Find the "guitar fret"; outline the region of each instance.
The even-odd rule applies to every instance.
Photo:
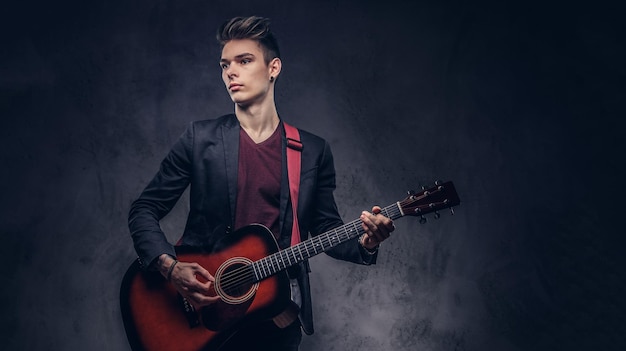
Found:
[[[347,234],[345,229],[344,229],[338,233],[338,237],[339,243],[343,242],[348,240],[348,236],[345,234]]]
[[[279,271],[283,269],[286,265],[285,261],[283,257],[283,251],[279,251],[275,256],[277,257],[277,260],[276,271]]]
[[[287,250],[284,250],[284,253],[285,257],[283,258],[283,262],[285,266],[286,267],[291,266],[291,261],[288,254]]]
[[[321,240],[320,236],[315,237],[319,240],[317,240],[318,242],[319,243],[315,246],[314,247],[315,253],[318,254],[317,247],[321,246]]]
[[[258,272],[258,268],[256,263],[253,263],[252,266],[256,281],[261,281],[260,272]]]
[[[284,252],[285,258],[283,260],[285,264],[285,267],[288,267],[292,265],[292,264],[291,260],[289,256],[289,253],[286,249]]]
[[[391,218],[394,219],[396,219],[401,217],[404,215],[403,211],[399,202],[397,202],[393,205],[395,215]]]
[[[385,216],[389,218],[390,217],[387,206],[385,209],[384,207],[381,211]]]
[[[282,260],[280,254],[280,252],[279,252],[272,255],[274,259],[273,268],[275,272],[279,270]]]
[[[277,268],[276,266],[277,271],[281,269],[284,265],[284,260],[282,255],[282,251],[281,251],[276,254],[275,255],[277,259]]]
[[[298,260],[295,253],[295,246],[294,248],[290,248],[290,251],[293,256],[294,262],[295,263],[299,262],[298,261]]]
[[[350,231],[350,233],[349,237],[351,238],[356,237],[360,234],[359,229],[362,229],[362,227],[358,226],[356,221],[353,221],[352,223],[353,227]]]
[[[298,247],[298,250],[300,255],[300,259],[303,260],[304,260],[304,257],[303,257],[301,249],[302,245],[300,244],[296,247]]]
[[[265,259],[262,259],[258,261],[259,263],[259,268],[261,272],[262,278],[267,277],[267,275],[265,271],[264,264]]]
[[[325,251],[328,246],[329,248],[328,242],[330,239],[330,238],[329,234],[323,234],[325,235],[320,235],[320,241],[322,248],[323,251]]]
[[[265,277],[264,276],[262,270],[261,264],[261,260],[258,261],[253,263],[258,271],[258,278],[256,278],[260,280]]]
[[[269,257],[265,259],[265,267],[267,271],[266,275],[269,276],[270,276],[271,272],[271,257]]]
[[[276,255],[271,255],[273,256],[269,256],[271,257],[275,260],[272,261],[272,267],[273,271],[272,274],[276,273],[278,270],[277,271],[276,267],[278,264],[278,258],[276,258]]]
[[[269,256],[266,261],[266,267],[268,272],[268,276],[270,276],[272,273],[272,265],[273,265],[272,261],[272,257],[270,256]]]

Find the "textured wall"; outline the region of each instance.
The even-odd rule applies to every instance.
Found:
[[[361,267],[319,256],[312,259],[316,334],[303,340],[302,350],[550,350],[623,349],[626,345],[624,291],[622,206],[624,167],[625,28],[616,4],[594,2],[594,6],[545,4],[514,5],[438,2],[410,4],[394,0],[376,2],[350,1],[147,1],[29,2],[4,7],[0,26],[3,46],[0,52],[1,228],[2,238],[0,344],[5,350],[128,350],[119,310],[118,294],[121,277],[134,256],[126,224],[127,209],[154,173],[161,159],[190,120],[212,118],[233,110],[219,78],[219,50],[212,37],[217,26],[231,16],[257,14],[271,18],[282,46],[284,67],[277,89],[277,104],[283,119],[325,137],[333,146],[338,176],[337,201],[345,220],[356,218],[361,210],[399,200],[407,190],[437,179],[454,180],[463,202],[454,215],[420,225],[412,218],[398,220],[392,239],[384,243],[377,266]],[[162,225],[173,240],[182,230],[187,204],[183,200]]]

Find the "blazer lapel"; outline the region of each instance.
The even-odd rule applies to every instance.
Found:
[[[237,194],[238,165],[239,143],[239,133],[240,131],[239,124],[234,115],[230,121],[222,126],[222,135],[224,147],[225,169],[227,178],[227,182],[230,206],[231,223],[231,227],[235,224],[235,210]]]

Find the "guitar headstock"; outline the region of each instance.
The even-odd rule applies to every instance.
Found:
[[[419,216],[423,218],[419,221],[423,223],[427,220],[422,216],[425,214],[435,212],[435,218],[439,218],[438,210],[449,208],[460,204],[460,199],[452,182],[450,181],[444,183],[437,181],[439,182],[435,182],[435,186],[417,193],[410,192],[410,195],[406,198],[398,203],[402,211],[403,215],[412,216]]]

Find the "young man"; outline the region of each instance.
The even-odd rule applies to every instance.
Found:
[[[218,40],[222,47],[220,63],[223,81],[235,107],[235,113],[211,120],[192,122],[161,164],[160,170],[132,206],[129,217],[129,225],[136,251],[144,265],[159,270],[196,309],[216,303],[220,298],[210,293],[214,279],[211,273],[196,262],[176,262],[176,253],[159,226],[159,221],[170,211],[186,188],[190,185],[190,210],[181,243],[185,245],[211,246],[229,232],[252,223],[260,223],[270,229],[281,248],[289,247],[293,220],[287,172],[285,131],[274,102],[274,88],[282,69],[279,49],[267,19],[256,17],[238,18],[225,22],[218,31]],[[334,200],[335,174],[331,150],[326,141],[305,131],[299,131],[303,147],[301,154],[301,175],[298,200],[298,222],[304,240],[308,234],[317,235],[342,225]],[[308,335],[313,332],[308,267],[306,262],[290,273],[293,284],[292,293],[300,306],[299,319],[287,327],[277,328],[271,320],[238,332],[223,348],[231,350],[297,350],[301,339],[301,327]],[[375,263],[379,243],[388,238],[394,227],[390,219],[381,215],[379,207],[373,207],[372,212],[364,211],[360,217],[365,234],[335,247],[327,252],[332,257],[361,264]]]

